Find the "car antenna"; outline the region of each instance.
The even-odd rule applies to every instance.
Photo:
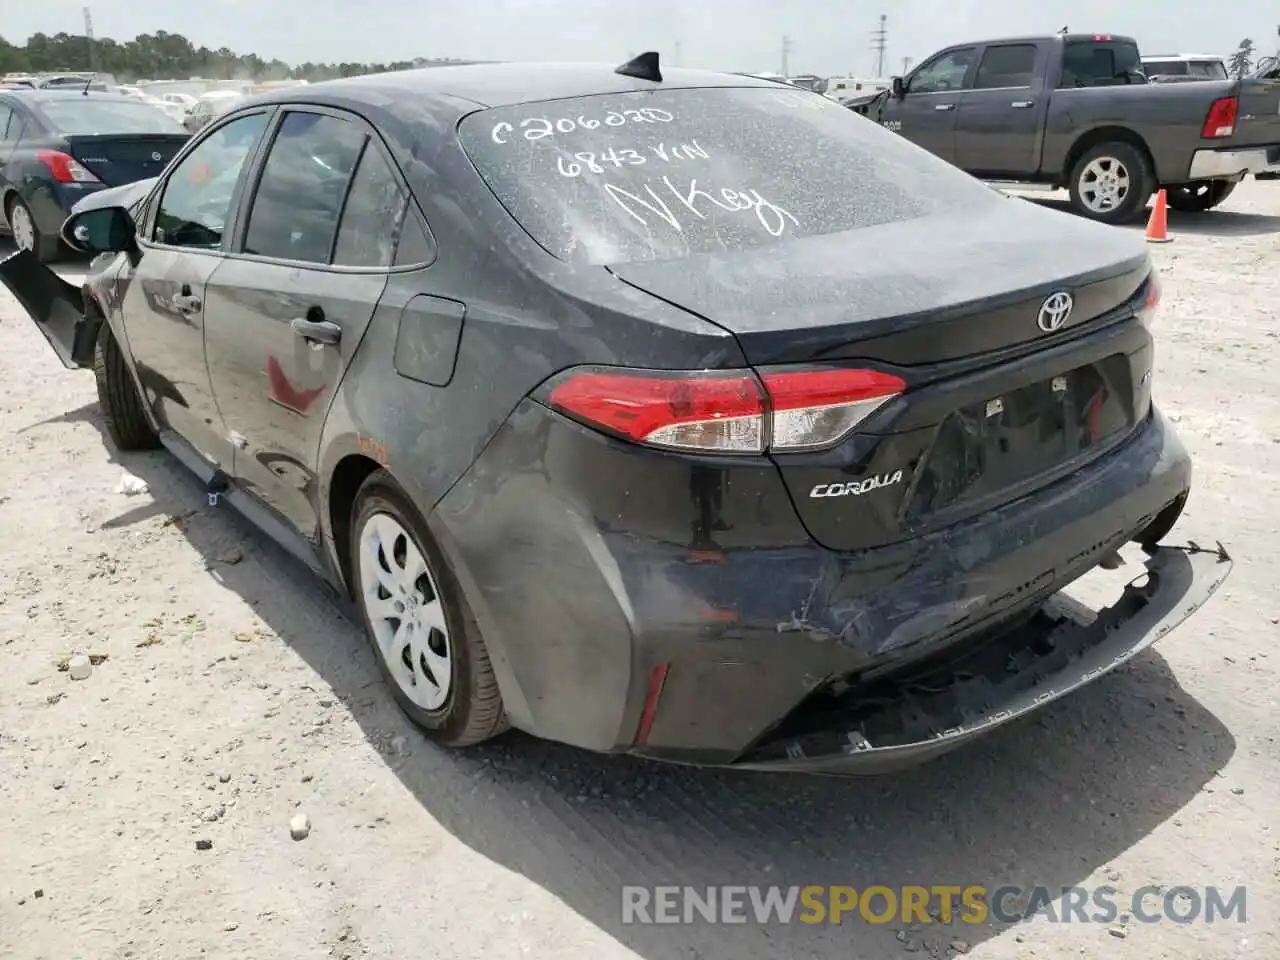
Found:
[[[660,68],[658,51],[649,51],[639,55],[615,69],[616,74],[659,83],[663,80]]]
[[[84,87],[82,90],[82,95],[87,97],[89,92],[90,87],[94,80],[96,75],[91,75],[86,78]]]

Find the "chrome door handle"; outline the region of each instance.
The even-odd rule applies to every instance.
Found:
[[[939,104],[935,105],[935,111],[949,111],[954,110],[956,105],[953,102],[948,104]]]
[[[332,345],[339,343],[342,333],[341,326],[332,322],[320,320],[315,321],[302,318],[296,318],[291,321],[291,330],[301,338],[314,343]]]
[[[173,297],[172,302],[174,307],[180,312],[184,314],[193,314],[199,312],[202,305],[200,299],[194,296],[186,294],[180,294]]]
[[[1035,105],[1033,100],[1024,100],[1022,101],[1015,101],[1011,103],[1011,107],[1016,108],[1029,108]]]

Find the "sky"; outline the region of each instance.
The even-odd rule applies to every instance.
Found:
[[[1238,0],[1226,4],[1181,2],[1175,15],[1169,0],[1041,0],[1036,4],[1009,0],[903,0],[862,6],[839,0],[490,0],[135,0],[90,0],[96,35],[120,40],[161,30],[183,34],[195,44],[297,62],[387,62],[423,56],[482,59],[623,61],[628,54],[653,49],[685,66],[749,72],[781,71],[783,38],[790,37],[789,73],[866,76],[876,72],[872,38],[881,11],[889,14],[885,74],[900,72],[904,56],[918,60],[948,44],[1010,35],[1054,33],[1065,25],[1078,32],[1110,32],[1134,36],[1147,53],[1195,52],[1229,55],[1243,38],[1252,38],[1261,53],[1274,54],[1279,46],[1280,0]],[[31,33],[83,33],[83,0],[3,0],[0,36],[21,44]]]

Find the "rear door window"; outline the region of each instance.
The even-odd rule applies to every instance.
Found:
[[[893,133],[821,95],[769,87],[716,87],[596,96],[501,107],[472,113],[461,122],[458,136],[477,169],[509,213],[552,255],[568,261],[604,264],[673,259],[702,253],[730,253],[762,246],[1004,202],[993,190]]]
[[[277,259],[326,264],[330,263],[343,203],[366,139],[365,131],[356,123],[327,114],[293,111],[285,115],[268,153],[252,202],[242,252]]]
[[[221,247],[234,196],[247,159],[266,125],[267,114],[259,113],[237,118],[214,131],[181,160],[167,178],[156,214],[152,240],[165,245],[215,250]]]
[[[389,267],[393,262],[408,199],[388,162],[374,143],[370,142],[361,158],[342,214],[333,261],[335,265],[362,267]]]
[[[979,89],[1016,88],[1029,87],[1034,79],[1038,47],[1034,44],[1012,44],[996,46],[987,46],[977,70],[973,87]]]

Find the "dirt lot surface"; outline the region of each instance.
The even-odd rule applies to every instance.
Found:
[[[0,531],[4,544],[0,612],[0,957],[25,960],[407,958],[884,958],[906,956],[1181,958],[1280,958],[1280,767],[1277,712],[1280,542],[1280,325],[1280,184],[1246,184],[1214,215],[1171,218],[1175,242],[1150,248],[1166,279],[1155,393],[1197,459],[1196,490],[1177,536],[1228,543],[1237,565],[1222,594],[1135,664],[1032,718],[923,768],[886,779],[843,781],[690,771],[583,753],[516,735],[460,755],[429,746],[395,710],[363,637],[304,570],[224,508],[209,509],[201,486],[165,454],[119,456],[104,439],[91,376],[65,372],[7,294],[0,301]],[[816,884],[1113,885],[1123,898],[1144,885],[1247,886],[1247,922],[941,925],[639,926],[621,923],[622,884]],[[73,652],[105,657],[80,681],[57,666]],[[123,470],[146,480],[148,494],[116,492]],[[307,814],[310,836],[291,840],[290,819]]]

